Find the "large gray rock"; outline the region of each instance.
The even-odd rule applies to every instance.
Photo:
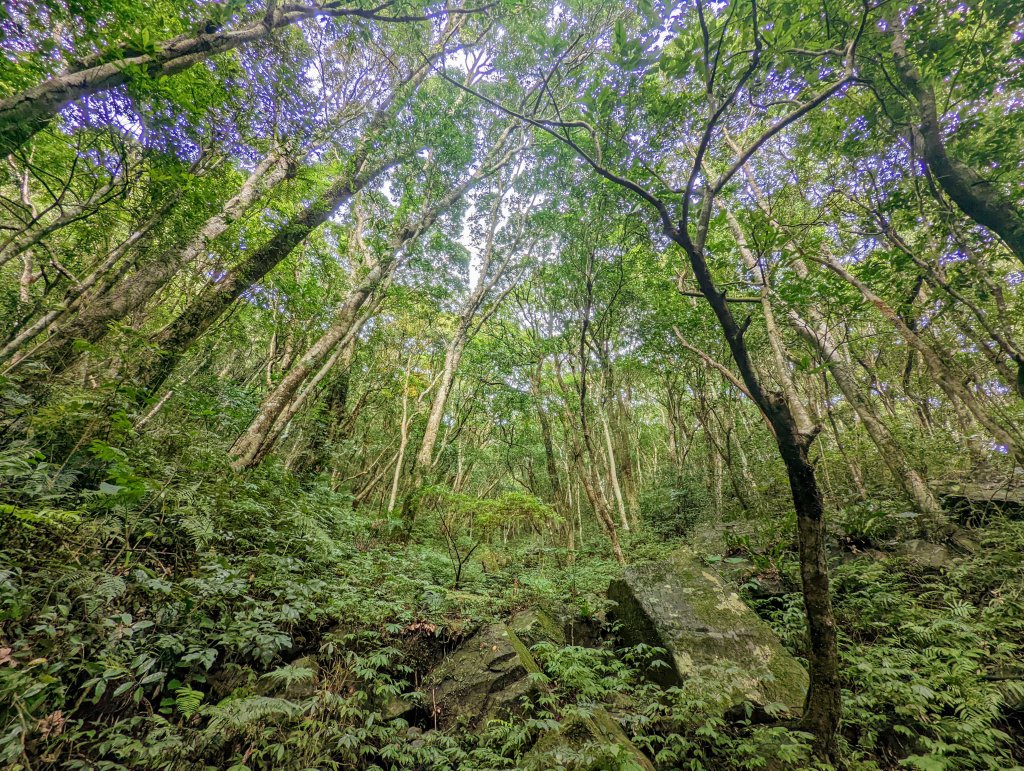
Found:
[[[515,615],[507,622],[485,626],[457,649],[426,677],[422,690],[428,710],[433,711],[438,726],[444,728],[461,723],[470,726],[481,726],[491,719],[504,718],[522,713],[524,697],[530,697],[535,687],[529,675],[543,671],[529,649],[541,641],[566,645],[564,631],[558,620],[542,610],[532,610]],[[590,716],[572,718],[542,737],[522,760],[521,768],[538,769],[566,768],[575,771],[596,771],[613,768],[623,771],[654,771],[654,766],[630,740],[613,716],[602,708],[595,708]]]
[[[425,678],[422,689],[426,707],[435,716],[439,727],[447,727],[461,722],[473,726],[482,724],[491,719],[502,718],[521,712],[523,698],[531,693],[533,687],[528,674],[540,671],[529,652],[529,647],[543,640],[563,644],[560,627],[543,611],[526,611],[511,618],[508,622],[487,625],[461,645]]]
[[[946,546],[929,542],[922,539],[913,539],[898,545],[896,549],[897,554],[918,565],[936,570],[943,570],[949,568],[953,563],[954,555]]]
[[[959,515],[962,521],[973,521],[994,514],[1002,514],[1008,518],[1017,520],[1024,519],[1024,472],[1018,472],[1011,479],[997,482],[988,481],[964,482],[950,485],[940,491],[940,496],[946,508]]]
[[[668,666],[652,670],[652,677],[666,685],[682,685],[701,668],[714,667],[731,673],[718,698],[724,711],[744,701],[763,707],[781,704],[790,715],[801,714],[808,685],[807,673],[798,661],[786,651],[772,631],[719,575],[688,552],[680,551],[667,561],[629,566],[621,580],[613,582],[609,589],[609,598],[615,602],[610,614],[620,625],[619,635],[628,646],[643,643],[668,650]]]

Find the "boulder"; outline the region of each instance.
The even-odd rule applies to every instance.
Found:
[[[506,622],[485,626],[458,648],[427,676],[422,691],[428,710],[432,709],[438,727],[445,728],[462,723],[471,727],[481,726],[491,719],[505,718],[522,713],[524,697],[531,696],[535,687],[529,675],[543,671],[529,649],[542,641],[566,645],[563,629],[554,616],[540,610],[518,613]],[[654,771],[654,766],[630,740],[613,716],[598,706],[587,716],[574,716],[543,736],[523,758],[520,767],[546,770],[557,767],[585,771],[613,768],[623,771]]]
[[[603,611],[583,613],[578,606],[548,600],[543,607],[546,614],[558,628],[550,639],[560,645],[565,645],[592,648],[601,647],[605,640],[606,624],[607,620]]]
[[[951,512],[958,515],[962,523],[972,523],[982,521],[990,515],[999,514],[1015,520],[1024,519],[1024,474],[1018,472],[1010,480],[995,482],[985,481],[965,482],[949,485],[939,492],[943,505]]]
[[[896,553],[919,566],[939,570],[945,569],[951,566],[954,558],[953,553],[945,546],[920,539],[912,539],[897,546]]]
[[[520,768],[544,771],[555,768],[563,768],[569,771],[603,771],[610,768],[619,771],[654,771],[654,765],[632,742],[612,715],[603,709],[597,709],[588,717],[575,717],[565,720],[557,730],[550,731],[540,738],[531,750],[524,755],[519,765]]]
[[[563,644],[560,627],[543,611],[530,610],[513,616],[508,622],[487,625],[462,644],[425,677],[422,689],[425,706],[435,715],[439,727],[447,727],[462,722],[473,726],[482,724],[491,719],[502,718],[521,712],[523,697],[528,696],[533,687],[528,674],[541,671],[529,653],[529,647],[543,640]]]
[[[808,685],[807,673],[798,661],[787,652],[773,632],[719,575],[688,552],[679,551],[666,561],[629,566],[622,578],[612,583],[607,596],[615,603],[609,614],[619,623],[619,636],[626,645],[647,644],[667,650],[667,666],[653,669],[651,677],[665,685],[683,685],[690,676],[705,667],[727,669],[734,675],[724,687],[719,699],[723,713],[746,701],[762,708],[782,709],[793,716],[801,714]]]
[[[965,554],[975,554],[979,552],[981,547],[979,541],[968,533],[962,530],[958,530],[950,536],[950,543],[961,552]]]

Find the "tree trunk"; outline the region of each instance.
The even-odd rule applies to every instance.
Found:
[[[945,192],[966,216],[997,234],[1022,263],[1024,263],[1024,218],[1011,201],[995,186],[967,165],[949,155],[946,148],[934,90],[924,79],[909,57],[901,23],[897,18],[888,22],[892,33],[891,49],[899,78],[915,100],[919,121],[916,131],[919,137],[923,157],[929,169]]]
[[[381,262],[374,266],[361,283],[352,289],[328,330],[311,347],[289,370],[274,389],[264,398],[257,415],[243,434],[237,438],[231,449],[233,457],[232,467],[239,470],[253,467],[265,457],[287,423],[281,419],[303,385],[329,353],[348,344],[362,326],[359,322],[360,313],[370,296],[391,276],[397,262],[393,255],[387,262]]]
[[[759,297],[767,335],[775,367],[776,376],[784,398],[792,413],[797,429],[801,433],[810,433],[813,424],[800,396],[796,385],[790,372],[787,359],[785,343],[776,323],[771,301],[771,286],[766,272],[748,246],[744,232],[739,222],[731,212],[727,211],[726,216],[744,263],[759,285]]]
[[[105,335],[111,323],[121,321],[134,311],[140,308],[168,283],[182,268],[199,260],[211,242],[225,231],[254,204],[263,193],[284,179],[289,168],[286,160],[280,153],[274,152],[265,157],[243,184],[238,193],[223,205],[222,210],[208,219],[193,238],[183,247],[166,251],[112,288],[108,293],[87,303],[76,317],[55,332],[39,355],[48,366],[52,376],[58,375],[74,364],[76,359],[75,342],[81,339],[93,344]]]
[[[702,205],[696,244],[686,230],[666,229],[669,236],[684,249],[702,294],[708,301],[722,329],[744,384],[752,399],[772,425],[777,445],[786,468],[796,514],[803,596],[809,631],[809,664],[810,682],[803,722],[815,736],[817,754],[833,759],[837,753],[836,737],[841,714],[841,692],[838,676],[839,662],[835,619],[831,603],[825,544],[824,507],[813,469],[806,455],[817,430],[802,434],[784,395],[765,392],[751,360],[743,337],[746,329],[736,322],[725,296],[715,285],[702,251],[713,202],[709,196]]]
[[[377,109],[364,131],[351,160],[351,171],[337,180],[283,226],[263,245],[219,281],[209,283],[201,292],[173,321],[151,337],[150,341],[159,352],[137,367],[134,378],[144,392],[153,392],[161,385],[190,346],[211,327],[236,299],[281,262],[315,230],[334,215],[344,204],[401,160],[403,153],[396,153],[390,160],[382,160],[373,165],[369,161],[371,152],[400,109],[430,71],[435,51],[427,60],[407,75]],[[508,129],[501,137],[507,139]]]
[[[1004,445],[1017,463],[1024,464],[1024,444],[1013,429],[1002,425],[991,417],[975,396],[951,372],[951,368],[920,336],[913,332],[891,307],[866,284],[837,262],[827,259],[818,259],[818,261],[859,290],[864,300],[876,308],[883,317],[892,324],[908,344],[918,351],[936,382],[950,400],[952,406],[963,405],[969,412],[989,433],[998,443]]]
[[[211,57],[263,39],[276,30],[313,18],[353,16],[384,21],[389,18],[369,9],[343,8],[312,2],[309,6],[291,5],[285,9],[273,7],[259,19],[234,29],[215,29],[202,35],[186,34],[158,44],[154,53],[136,53],[127,43],[116,50],[92,55],[62,73],[26,90],[0,101],[0,156],[7,156],[48,125],[62,109],[78,99],[123,85],[139,72],[144,72],[152,79],[178,74]],[[413,20],[414,17],[391,17],[397,21]]]
[[[416,474],[420,483],[429,474],[434,462],[434,451],[448,399],[455,381],[455,378],[467,340],[467,330],[460,322],[460,326],[447,348],[444,366],[436,393],[432,402],[427,422],[416,461]]]
[[[822,373],[823,387],[825,398],[825,412],[832,431],[836,447],[846,462],[859,501],[864,501],[868,499],[868,493],[865,485],[863,471],[856,457],[847,452],[841,436],[841,432],[832,407],[829,393],[827,373]],[[856,412],[854,412],[854,426],[858,422]]]
[[[615,455],[619,465],[619,479],[630,521],[635,527],[638,523],[640,514],[637,491],[638,481],[637,476],[641,472],[639,455],[635,465],[630,440],[629,427],[631,423],[628,407],[621,390],[616,389],[614,403],[609,416],[614,416]],[[635,447],[639,448],[639,441]]]
[[[626,532],[630,532],[630,524],[617,474],[617,463],[606,413],[603,409],[599,409],[605,444],[609,480],[618,509],[622,529]]]
[[[403,466],[409,439],[409,430],[412,418],[409,407],[409,380],[412,367],[412,357],[410,356],[406,369],[403,389],[402,408],[402,416],[400,424],[400,432],[399,447],[396,455],[395,464],[387,507],[388,514],[392,513],[396,508]]]
[[[143,246],[151,236],[153,231],[180,198],[180,190],[173,194],[123,241],[108,252],[86,277],[67,289],[61,307],[48,311],[31,323],[17,330],[8,339],[0,352],[0,361],[12,360],[11,364],[3,373],[13,371],[22,359],[33,355],[35,351],[31,350],[15,355],[21,349],[45,331],[65,319],[70,318],[92,298],[100,297],[115,284],[119,276],[128,270],[127,265],[119,266],[123,258],[129,251],[136,250]]]
[[[583,487],[591,507],[608,536],[615,559],[621,565],[625,565],[626,561],[622,550],[614,520],[609,513],[602,494],[596,488],[590,474],[583,466],[582,459],[582,454],[576,454],[575,459],[578,473]]]
[[[883,460],[897,482],[914,505],[915,509],[924,514],[937,514],[942,511],[939,502],[919,473],[912,467],[898,442],[880,418],[868,399],[864,398],[860,385],[842,357],[838,342],[833,339],[826,325],[821,325],[813,329],[793,312],[791,316],[795,327],[814,346],[825,361],[839,389],[856,413]]]
[[[334,449],[341,436],[343,428],[346,423],[346,408],[350,383],[352,362],[355,354],[358,331],[328,361],[321,370],[325,376],[330,372],[335,372],[334,377],[325,390],[322,402],[323,410],[311,435],[302,461],[297,472],[304,475],[312,475],[324,471],[328,466]]]
[[[616,560],[622,565],[626,564],[615,522],[609,511],[610,507],[599,485],[600,481],[598,475],[601,465],[595,451],[589,424],[585,418],[586,391],[585,382],[580,384],[582,389],[576,391],[579,409],[576,415],[577,421],[567,406],[562,409],[562,419],[566,441],[570,443],[569,450],[575,471],[594,513],[608,537]],[[568,397],[569,391],[562,377],[557,360],[555,373],[563,393]]]
[[[466,346],[482,322],[494,312],[504,295],[499,296],[481,320],[475,320],[489,293],[506,272],[523,232],[506,248],[507,256],[495,266],[495,236],[501,221],[501,204],[509,186],[503,183],[499,188],[490,212],[488,229],[475,284],[460,310],[457,328],[447,348],[444,368],[440,384],[433,400],[416,462],[418,482],[431,470],[435,461],[434,452],[445,410],[462,356]],[[505,144],[503,139],[498,146]]]
[[[863,396],[860,386],[843,356],[843,349],[830,331],[826,320],[816,307],[811,306],[808,312],[810,323],[793,310],[787,314],[792,325],[819,353],[826,363],[842,393],[854,410],[890,471],[920,513],[936,516],[941,510],[938,501],[924,480],[910,464],[895,438],[880,418],[869,400]],[[801,279],[810,275],[807,266],[802,259],[799,245],[791,240],[794,251],[793,269]],[[772,211],[765,203],[755,179],[747,173],[759,207],[771,219]],[[739,222],[727,212],[730,224],[740,243],[740,249],[748,252]],[[851,471],[858,489],[863,490],[864,485],[859,472],[851,463]],[[770,304],[768,299],[762,292],[762,304]],[[749,266],[752,255],[746,257]],[[765,280],[763,289],[768,286]]]
[[[149,339],[159,353],[142,362],[136,371],[135,382],[150,393],[158,389],[184,354],[240,296],[281,262],[307,237],[328,219],[357,192],[363,189],[393,164],[387,161],[354,177],[338,180],[313,202],[276,232],[267,243],[253,252],[219,281],[210,281],[200,293],[176,318]]]
[[[531,382],[531,390],[541,431],[541,436],[545,454],[545,466],[551,492],[551,503],[559,510],[564,506],[561,480],[558,469],[554,447],[552,430],[550,418],[544,405],[542,386],[542,377],[544,361],[542,357],[535,368]],[[570,524],[571,533],[571,518],[566,508],[565,514]]]
[[[980,307],[951,284],[941,266],[930,265],[917,254],[892,227],[890,223],[880,214],[876,214],[876,218],[889,241],[915,262],[929,282],[943,290],[955,303],[954,311],[967,307],[987,335],[988,339],[976,331],[972,325],[955,314],[956,322],[963,332],[980,346],[983,353],[1020,397],[1024,398],[1024,350],[1013,338],[1012,327],[1002,315],[1002,308],[997,313],[998,322],[994,323]],[[995,296],[999,307],[999,289],[984,279],[983,271],[983,281],[988,291]],[[1016,371],[1007,363],[1006,358],[1013,362]]]
[[[19,233],[7,239],[0,248],[0,267],[42,242],[46,237],[68,225],[83,219],[91,211],[95,211],[112,196],[116,188],[127,185],[123,176],[126,172],[122,169],[110,181],[96,189],[86,201],[74,205],[62,206],[57,217],[41,227],[36,228],[32,227],[38,224],[38,220],[35,216],[26,228]],[[27,195],[27,184],[24,195]],[[35,212],[34,205],[31,211]]]

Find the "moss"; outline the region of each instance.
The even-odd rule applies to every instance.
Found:
[[[614,756],[617,769],[641,771],[654,771],[654,765],[629,738],[612,715],[604,709],[597,708],[590,717],[574,717],[561,724],[559,728],[544,735],[523,759],[524,765],[529,768],[549,768],[555,765],[579,771],[598,771],[609,768],[608,761],[609,756]]]
[[[527,644],[531,646],[544,641],[553,643],[560,646],[565,644],[565,637],[563,629],[553,615],[542,609],[534,609],[515,615],[508,623],[507,628],[515,631]]]
[[[539,674],[542,670],[529,650],[513,630],[510,625],[506,625],[506,630],[510,644],[516,652],[523,666],[528,673]]]
[[[628,567],[623,578],[610,588],[609,597],[617,603],[613,615],[620,622],[623,640],[628,644],[644,643],[668,649],[672,668],[656,671],[655,678],[666,685],[681,684],[700,667],[723,666],[737,673],[735,683],[724,688],[723,701],[749,700],[761,705],[781,703],[792,713],[801,712],[808,680],[802,666],[785,650],[768,625],[743,603],[736,592],[713,570],[706,567],[689,552],[679,551],[667,561]]]
[[[564,637],[551,616],[541,611],[531,610],[516,615],[507,622],[485,626],[461,645],[428,675],[423,688],[426,703],[437,703],[441,708],[440,722],[445,726],[461,719],[478,723],[516,713],[520,708],[520,701],[533,687],[527,675],[542,671],[529,649],[530,645],[544,640],[564,644]]]

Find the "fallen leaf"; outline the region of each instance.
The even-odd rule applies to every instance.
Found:
[[[43,739],[49,738],[51,736],[58,736],[63,732],[65,725],[65,719],[61,710],[57,710],[44,718],[40,719],[37,723],[37,727]]]

